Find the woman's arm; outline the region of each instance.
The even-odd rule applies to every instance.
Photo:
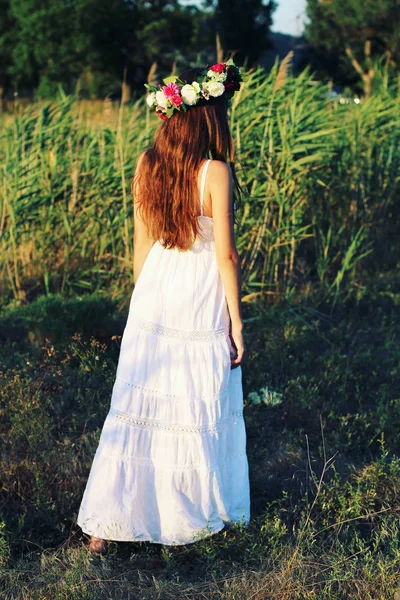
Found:
[[[144,263],[150,250],[155,241],[148,236],[147,228],[144,222],[139,215],[137,198],[139,197],[140,190],[137,181],[134,180],[133,188],[134,206],[134,253],[133,257],[134,277],[134,284],[136,285],[138,279]],[[134,177],[139,171],[141,161],[143,157],[143,153],[138,159]]]
[[[239,366],[242,360],[244,351],[243,335],[242,334],[243,326],[241,296],[241,273],[239,256],[235,245],[234,230],[232,188],[232,174],[229,165],[221,161],[213,160],[210,164],[208,182],[211,198],[217,263],[219,272],[221,276],[231,321],[231,336],[237,351],[237,357],[231,361],[233,367]]]

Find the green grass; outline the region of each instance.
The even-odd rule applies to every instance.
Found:
[[[251,487],[251,523],[247,530],[239,525],[195,544],[179,547],[165,547],[148,543],[111,543],[107,557],[92,559],[82,545],[85,538],[75,521],[83,490],[109,404],[119,347],[127,310],[103,294],[67,300],[57,296],[37,299],[28,306],[11,306],[0,313],[2,367],[0,399],[0,444],[2,449],[0,557],[1,593],[5,599],[84,598],[181,598],[362,599],[391,598],[398,585],[400,561],[398,538],[400,467],[400,400],[398,295],[393,275],[371,286],[368,298],[349,300],[328,313],[323,302],[269,305],[259,301],[245,304],[246,336],[249,357],[244,367],[245,416]],[[268,386],[270,398],[257,404],[257,391]],[[87,314],[96,315],[96,339],[87,324]],[[272,391],[277,401],[270,402]]]

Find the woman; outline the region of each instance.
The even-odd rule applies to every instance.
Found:
[[[230,61],[205,70],[193,69],[179,77],[165,80],[165,85],[150,89],[147,102],[163,121],[156,133],[153,147],[141,154],[132,183],[134,201],[134,289],[122,342],[110,409],[104,424],[76,522],[91,537],[89,550],[104,553],[106,541],[150,541],[167,545],[188,544],[238,522],[249,523],[250,501],[242,386],[243,326],[240,296],[240,265],[234,238],[234,195],[238,201],[240,189],[234,171],[233,148],[228,119],[229,100],[240,86],[240,70]]]

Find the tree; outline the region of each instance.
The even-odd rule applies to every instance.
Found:
[[[52,93],[61,82],[70,92],[82,74],[99,74],[108,85],[116,77],[121,78],[125,60],[124,45],[129,37],[130,5],[123,0],[10,0],[10,11],[14,24],[13,28],[12,63],[8,71],[16,82],[26,87],[39,88],[39,92]]]
[[[0,0],[0,111],[2,107],[4,91],[8,81],[8,68],[11,62],[11,43],[12,39],[11,34],[11,28],[10,1],[8,0]]]
[[[9,15],[12,22],[12,30],[3,46],[10,49],[9,55],[4,60],[9,74],[16,85],[24,87],[26,91],[37,89],[40,95],[52,95],[61,82],[67,92],[73,91],[79,79],[82,88],[92,95],[102,95],[119,90],[123,77],[125,91],[131,86],[142,86],[153,63],[157,61],[162,71],[169,72],[177,57],[190,54],[192,48],[210,38],[210,34],[200,27],[202,14],[197,7],[182,7],[176,0],[1,0],[9,5]],[[2,23],[0,19],[0,52],[2,48]]]
[[[372,92],[373,82],[376,75],[376,60],[384,56],[385,68],[393,67],[399,71],[400,57],[400,0],[307,0],[307,14],[309,21],[305,27],[305,37],[313,51],[314,65],[327,75],[331,76],[334,80],[352,85],[360,82],[365,95],[369,96]]]
[[[133,78],[136,85],[141,85],[145,82],[150,66],[156,61],[161,72],[166,74],[171,72],[171,69],[176,61],[188,63],[212,43],[212,39],[209,24],[210,17],[194,6],[182,7],[177,0],[137,0],[136,5],[135,19],[136,29],[136,38],[134,51],[135,61],[133,72]]]
[[[247,59],[249,65],[254,64],[271,45],[268,36],[269,29],[272,23],[272,14],[276,7],[275,0],[270,0],[265,4],[263,0],[210,0],[206,4],[215,8],[217,44],[220,43],[224,54],[234,54],[236,62],[242,63]]]

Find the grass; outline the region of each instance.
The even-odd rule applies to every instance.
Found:
[[[361,105],[340,105],[326,98],[327,87],[314,81],[307,70],[294,79],[290,74],[290,56],[268,74],[252,70],[231,108],[231,124],[237,147],[239,178],[249,193],[244,200],[236,232],[242,263],[247,360],[243,367],[246,427],[251,489],[251,520],[248,529],[239,525],[191,545],[172,548],[149,543],[111,543],[106,557],[91,557],[75,519],[108,407],[132,288],[132,203],[127,189],[137,155],[148,144],[157,123],[141,101],[119,108],[109,102],[90,104],[65,96],[55,102],[30,105],[13,115],[1,114],[0,227],[0,596],[6,600],[184,599],[309,600],[375,600],[399,597],[400,378],[398,240],[400,143],[398,89],[387,85]]]
[[[301,292],[309,285],[319,286],[327,298],[335,300],[353,285],[362,285],[359,265],[373,250],[380,258],[380,266],[395,263],[398,208],[400,149],[398,88],[394,85],[382,86],[379,94],[358,104],[342,105],[327,98],[328,87],[315,81],[307,69],[296,78],[289,74],[290,55],[267,75],[260,69],[246,74],[244,86],[236,96],[231,109],[231,126],[237,149],[239,179],[248,193],[244,200],[237,229],[237,241],[242,260],[244,293],[279,296]],[[0,141],[0,289],[3,299],[29,301],[42,294],[59,293],[66,295],[108,289],[115,298],[125,298],[132,286],[133,222],[129,185],[137,156],[149,143],[159,120],[148,112],[143,99],[117,109],[110,101],[92,104],[62,95],[57,102],[31,104],[12,117],[6,114],[0,117],[3,126]]]
[[[102,293],[80,298],[42,297],[28,305],[4,308],[0,316],[2,343],[2,381],[0,400],[2,463],[0,502],[3,526],[0,530],[0,588],[6,600],[46,598],[180,598],[363,599],[390,598],[400,584],[398,536],[400,465],[398,456],[400,423],[399,326],[397,315],[400,298],[396,290],[395,274],[371,286],[368,298],[352,298],[328,313],[323,302],[269,305],[260,301],[245,303],[246,334],[249,353],[244,372],[245,410],[252,504],[250,528],[238,526],[191,545],[169,548],[148,543],[111,543],[107,557],[92,559],[83,545],[85,539],[75,522],[82,492],[108,407],[118,355],[119,337],[123,330],[127,310]],[[87,314],[96,315],[96,339],[87,324]],[[262,394],[266,386],[271,394]]]

